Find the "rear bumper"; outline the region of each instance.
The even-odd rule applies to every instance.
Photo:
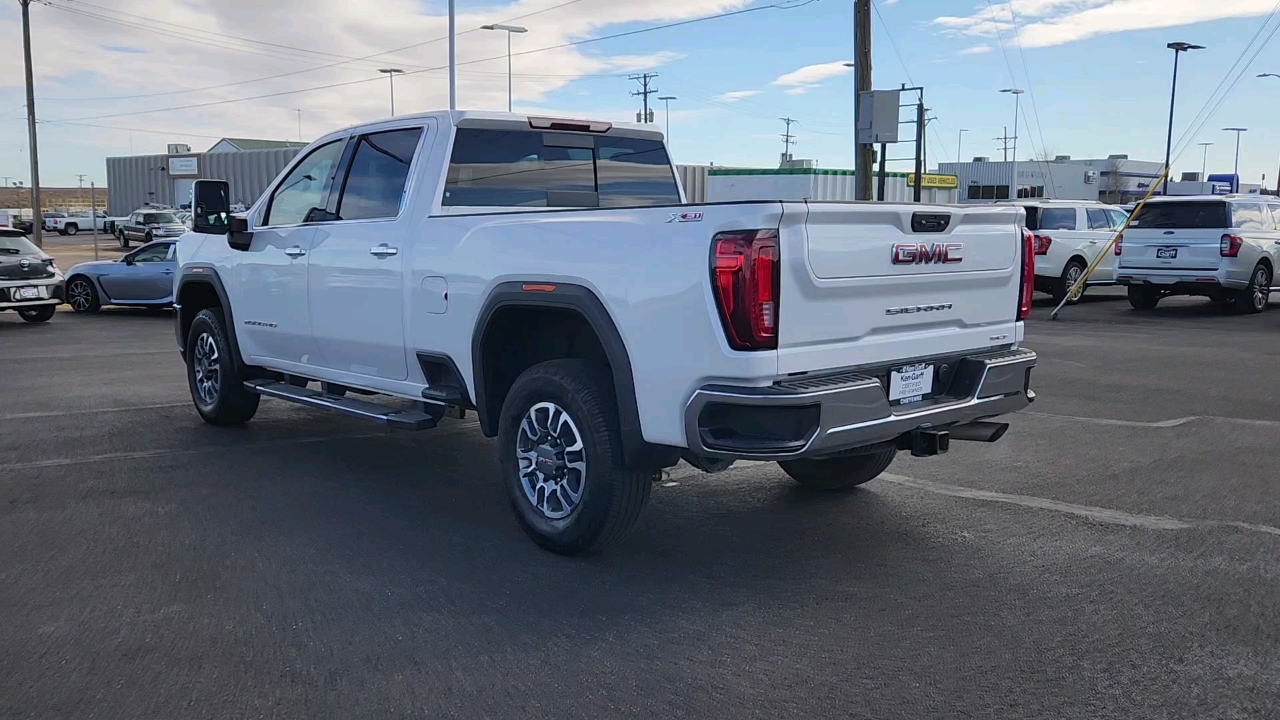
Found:
[[[1146,285],[1157,286],[1162,290],[1170,292],[1196,294],[1195,290],[1216,286],[1236,290],[1242,290],[1248,288],[1253,268],[1249,267],[1237,272],[1233,269],[1161,271],[1138,269],[1120,269],[1117,274],[1117,285]]]
[[[685,433],[690,452],[707,457],[774,460],[824,456],[888,441],[922,427],[941,428],[1015,412],[1026,407],[1035,397],[1028,387],[1031,369],[1036,365],[1037,355],[1030,350],[1018,349],[959,358],[942,394],[908,408],[892,408],[877,370],[857,371],[758,388],[705,386],[694,393],[685,411]]]
[[[15,310],[60,304],[65,300],[63,277],[59,274],[53,278],[49,278],[34,280],[8,280],[0,281],[0,310]],[[32,286],[41,288],[41,297],[27,300],[14,300],[11,293],[11,288]]]

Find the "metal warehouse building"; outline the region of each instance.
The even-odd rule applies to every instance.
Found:
[[[230,182],[232,201],[250,205],[264,192],[268,185],[305,145],[305,143],[228,138],[218,141],[207,153],[192,153],[186,145],[170,145],[167,154],[106,158],[108,184],[108,213],[121,217],[148,203],[177,206],[189,203],[192,185],[196,179],[220,179]]]

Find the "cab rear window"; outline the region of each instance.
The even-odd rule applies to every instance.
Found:
[[[1227,202],[1198,201],[1196,202],[1161,202],[1147,204],[1138,211],[1130,223],[1130,228],[1187,229],[1222,229],[1232,227],[1229,217]]]

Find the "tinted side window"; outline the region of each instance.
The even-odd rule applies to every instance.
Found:
[[[1089,230],[1105,230],[1112,228],[1112,222],[1106,210],[1099,208],[1086,208]]]
[[[286,225],[302,223],[313,208],[322,207],[325,186],[332,174],[344,148],[345,140],[338,140],[320,146],[295,166],[274,193],[263,225]]]
[[[600,207],[648,206],[680,203],[679,194],[667,153],[661,141],[627,138],[598,137],[596,141],[597,176]]]
[[[1231,211],[1232,227],[1237,229],[1252,230],[1260,230],[1266,228],[1262,215],[1262,209],[1260,205],[1249,203],[1231,203]]]
[[[162,262],[167,260],[172,244],[164,243],[149,246],[136,253],[133,257],[134,262],[139,263]]]
[[[1230,227],[1227,215],[1227,203],[1218,201],[1181,202],[1180,201],[1146,203],[1135,215],[1129,226],[1133,228],[1181,229],[1222,229]]]
[[[1128,214],[1120,210],[1108,209],[1107,212],[1111,215],[1114,229],[1123,227],[1128,218]]]
[[[1077,226],[1076,207],[1045,207],[1040,209],[1039,218],[1039,230],[1075,230]]]
[[[532,131],[486,130],[461,128],[457,130],[442,200],[443,206],[548,207],[548,193],[594,193],[596,189],[593,149],[587,148],[546,147],[543,142],[543,133]]]
[[[338,208],[338,219],[346,220],[392,218],[398,215],[411,163],[422,134],[422,128],[411,128],[367,135],[360,139],[348,171]]]

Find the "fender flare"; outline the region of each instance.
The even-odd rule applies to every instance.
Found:
[[[232,308],[224,285],[216,268],[207,264],[196,263],[181,267],[173,298],[175,333],[180,352],[185,357],[187,340],[184,329],[190,327],[190,320],[194,319],[194,312],[189,319],[186,311],[181,304],[183,290],[188,286],[202,284],[212,287],[219,300],[235,365],[241,376],[245,376],[246,365],[240,352]]]
[[[498,310],[513,307],[550,308],[575,311],[583,317],[599,339],[610,364],[619,414],[619,424],[626,463],[631,467],[669,467],[679,461],[679,448],[649,444],[644,440],[639,416],[630,356],[615,323],[603,303],[592,290],[581,285],[556,282],[552,291],[530,292],[523,290],[523,281],[509,281],[496,285],[483,303],[472,334],[472,356],[474,396],[481,429],[487,437],[497,436],[499,417],[489,411],[485,388],[482,348],[492,319]]]

